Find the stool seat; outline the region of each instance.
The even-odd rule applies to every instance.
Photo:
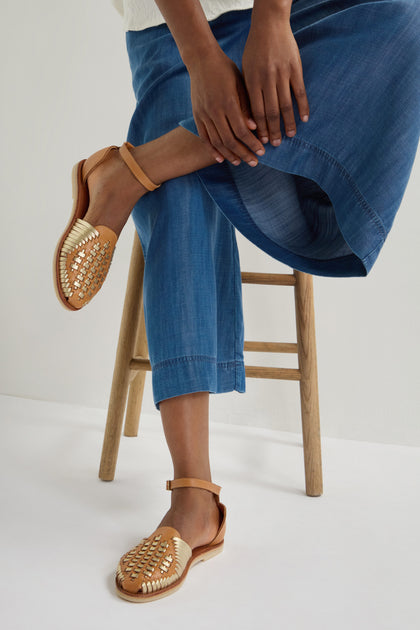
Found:
[[[299,381],[305,474],[305,488],[307,496],[321,496],[323,491],[318,386],[313,287],[312,275],[294,269],[292,274],[241,272],[242,283],[287,286],[294,287],[297,342],[288,343],[278,342],[244,341],[244,351],[287,353],[295,353],[298,357],[298,369],[261,366],[245,366],[245,378],[263,378]],[[152,370],[148,355],[143,303],[143,288],[144,258],[139,237],[135,231],[126,291],[117,349],[99,472],[100,480],[109,481],[114,479],[125,408],[126,412],[124,436],[137,436],[145,382],[146,372]]]

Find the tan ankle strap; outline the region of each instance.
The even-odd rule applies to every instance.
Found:
[[[191,487],[200,488],[211,492],[218,496],[221,490],[221,487],[213,483],[208,481],[195,478],[179,478],[172,480],[167,480],[166,485],[166,489],[170,490],[182,487]]]
[[[124,142],[122,146],[119,149],[121,156],[125,162],[128,167],[136,178],[147,190],[152,191],[161,186],[161,184],[155,185],[144,172],[134,158],[129,150],[135,146],[128,142]]]

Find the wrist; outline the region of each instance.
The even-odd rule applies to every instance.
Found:
[[[289,24],[292,1],[294,0],[254,0],[254,4],[252,14],[251,23],[270,22],[274,20],[276,22],[285,22]]]
[[[180,50],[181,57],[189,73],[193,72],[195,68],[199,66],[204,60],[208,61],[218,57],[223,52],[215,38],[210,38],[207,40],[202,41],[199,43],[195,43],[194,45],[188,44]]]

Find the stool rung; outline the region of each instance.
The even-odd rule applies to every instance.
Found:
[[[297,343],[270,342],[250,341],[244,341],[244,351],[266,352],[287,353],[297,353],[298,351]]]
[[[132,370],[144,370],[151,371],[151,367],[150,360],[137,356],[136,356],[131,359],[131,360],[129,364],[129,369]]]
[[[294,274],[263,273],[255,272],[241,272],[242,283],[256,284],[271,285],[292,286],[296,285],[296,278]]]
[[[266,367],[256,366],[245,366],[245,373],[246,377],[263,378],[275,379],[292,380],[297,381],[301,380],[301,373],[299,369],[287,368]]]
[[[245,341],[244,346],[244,351],[266,352],[287,353],[297,353],[297,343],[267,342],[259,342]],[[144,370],[151,371],[151,367],[150,360],[138,356],[134,356],[131,360],[128,368],[133,371]],[[281,368],[273,368],[277,370]],[[271,367],[266,369],[272,369]],[[282,378],[281,376],[276,378]]]

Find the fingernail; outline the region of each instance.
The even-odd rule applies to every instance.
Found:
[[[260,149],[256,151],[256,154],[261,156],[264,155],[265,151],[264,149]]]
[[[268,137],[265,137],[265,136],[261,138],[261,140],[264,144],[268,142],[269,141]]]
[[[296,131],[294,130],[291,130],[287,131],[287,134],[289,137],[293,137],[296,133]]]
[[[214,158],[220,163],[224,161],[224,158],[218,157]]]
[[[274,146],[278,146],[281,142],[281,140],[279,139],[274,139],[272,143]]]
[[[235,160],[232,162],[235,166],[240,164],[240,160]]]
[[[309,117],[307,116],[309,115],[304,115],[302,118],[303,121],[306,122],[307,122]]]
[[[256,166],[257,164],[258,163],[254,160],[252,160],[249,162],[247,163],[252,167]]]

